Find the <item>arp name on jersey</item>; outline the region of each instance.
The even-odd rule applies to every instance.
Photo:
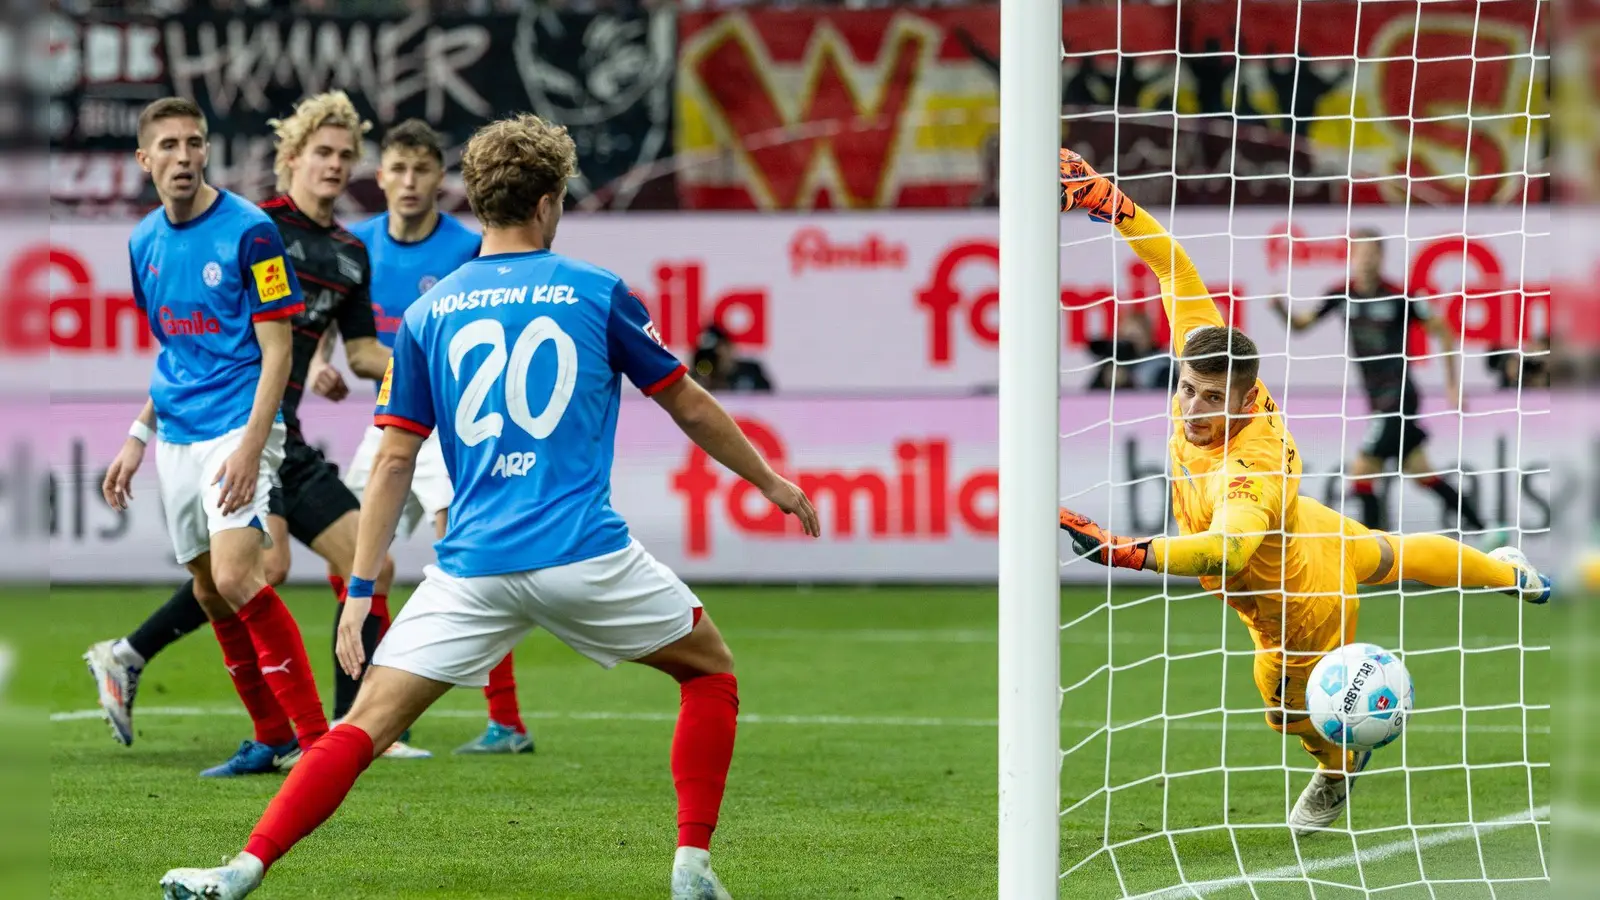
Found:
[[[532,451],[520,452],[502,453],[498,455],[490,473],[491,477],[496,476],[503,476],[508,478],[524,476],[531,472],[536,462],[536,453]]]
[[[555,285],[542,284],[535,287],[524,286],[505,288],[479,289],[461,293],[446,294],[432,301],[432,312],[435,317],[459,311],[521,303],[548,303],[571,304],[578,302],[578,296],[570,285],[561,284]]]

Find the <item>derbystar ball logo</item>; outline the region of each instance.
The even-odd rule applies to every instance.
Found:
[[[203,312],[198,310],[184,317],[178,317],[170,308],[164,306],[159,309],[158,316],[162,331],[169,336],[195,336],[220,333],[222,325],[218,319],[206,316]]]

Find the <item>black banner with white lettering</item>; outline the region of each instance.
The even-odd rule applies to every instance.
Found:
[[[267,120],[287,115],[302,96],[332,89],[344,89],[373,124],[364,161],[339,211],[347,216],[380,210],[383,202],[370,175],[383,129],[409,117],[422,117],[447,137],[447,162],[453,167],[470,133],[491,119],[524,111],[567,125],[578,147],[580,174],[568,187],[573,204],[606,187],[604,196],[639,209],[676,203],[670,176],[649,180],[624,177],[671,154],[671,87],[676,39],[670,13],[620,15],[540,11],[531,4],[523,13],[486,16],[414,16],[401,20],[340,17],[178,17],[162,20],[80,20],[58,15],[46,20],[51,46],[48,119],[52,140],[52,200],[57,209],[82,214],[126,215],[153,205],[154,193],[134,158],[138,111],[151,100],[173,94],[195,98],[208,117],[213,141],[208,171],[213,182],[259,200],[273,192],[273,137]],[[447,178],[445,208],[465,209],[457,178]]]

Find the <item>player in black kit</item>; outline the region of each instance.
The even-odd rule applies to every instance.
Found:
[[[1349,236],[1349,278],[1315,309],[1290,313],[1282,297],[1272,303],[1294,331],[1306,329],[1330,314],[1343,313],[1347,326],[1350,358],[1357,364],[1372,414],[1370,426],[1348,474],[1351,491],[1361,505],[1359,520],[1373,530],[1389,530],[1383,505],[1375,490],[1374,478],[1392,474],[1383,470],[1386,462],[1399,459],[1401,474],[1415,479],[1439,498],[1448,515],[1459,509],[1461,530],[1482,535],[1487,530],[1473,502],[1440,476],[1425,452],[1428,435],[1417,421],[1419,401],[1415,378],[1408,373],[1407,342],[1411,322],[1422,322],[1439,344],[1446,371],[1446,394],[1453,406],[1459,406],[1461,394],[1454,338],[1444,318],[1435,315],[1427,299],[1409,297],[1404,288],[1382,278],[1383,236],[1373,229],[1358,229]]]
[[[304,98],[287,119],[272,121],[278,141],[275,169],[280,194],[261,205],[278,227],[289,262],[301,282],[306,309],[292,318],[292,364],[281,407],[287,431],[284,460],[278,471],[267,526],[273,543],[266,555],[267,577],[275,585],[285,580],[290,564],[289,535],[312,549],[346,579],[353,563],[360,503],[339,476],[338,468],[305,440],[298,413],[313,360],[326,332],[337,327],[343,339],[349,366],[357,376],[380,380],[391,354],[379,341],[369,293],[370,268],[367,250],[360,240],[333,221],[333,208],[360,157],[362,136],[369,128],[344,92],[334,91]],[[141,669],[160,650],[206,622],[187,584],[125,640],[141,655]],[[358,684],[337,666],[333,718],[341,718],[354,700]],[[424,758],[432,755],[410,747],[402,739],[382,754],[391,758]],[[226,764],[206,773],[218,775],[253,774],[259,770]],[[381,621],[377,602],[366,628],[375,647]],[[394,566],[388,561],[378,591],[386,595]],[[123,715],[131,720],[132,696],[125,697]]]

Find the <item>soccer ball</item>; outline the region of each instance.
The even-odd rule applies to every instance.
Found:
[[[1414,691],[1411,678],[1403,663],[1395,656],[1377,645],[1366,643],[1352,643],[1326,654],[1312,670],[1307,695],[1310,719],[1323,736],[1349,750],[1363,751],[1381,748],[1398,738],[1414,706]]]

